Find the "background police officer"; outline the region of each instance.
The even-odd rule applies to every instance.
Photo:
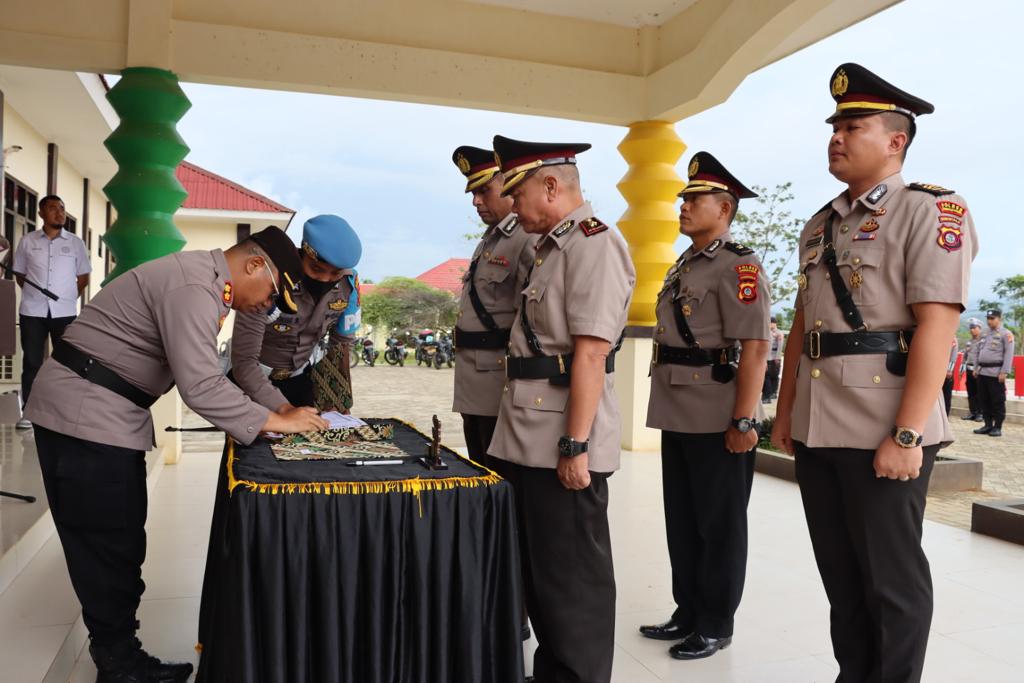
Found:
[[[731,643],[734,615],[743,592],[747,550],[747,507],[753,479],[755,448],[763,412],[759,399],[769,347],[770,291],[761,263],[752,250],[732,241],[729,228],[741,198],[757,197],[708,153],[699,151],[689,164],[689,182],[679,195],[684,199],[680,212],[680,232],[692,239],[692,245],[669,270],[658,298],[647,427],[662,429],[662,478],[667,539],[672,567],[672,593],[677,607],[667,623],[639,628],[642,635],[659,640],[681,640],[669,649],[672,656],[681,660],[708,657]]]
[[[345,219],[332,215],[319,215],[304,223],[301,253],[301,284],[294,296],[295,311],[289,311],[287,307],[273,306],[269,315],[265,312],[236,314],[232,337],[232,379],[255,401],[271,410],[286,411],[295,406],[312,406],[317,404],[311,371],[321,357],[319,345],[324,336],[329,333],[329,346],[338,348],[329,354],[330,360],[338,365],[338,372],[348,381],[350,394],[350,342],[358,321],[345,322],[357,306],[357,279],[353,270],[360,260],[362,248],[359,237]],[[346,411],[346,405],[322,406]]]
[[[982,321],[973,317],[968,320],[969,337],[965,344],[963,359],[961,365],[961,372],[964,376],[968,401],[968,414],[962,417],[961,420],[976,421],[983,421],[977,387],[977,379],[974,372],[977,366],[977,357],[980,346]]]
[[[977,434],[986,434],[992,437],[1002,437],[1001,427],[1005,417],[1006,386],[1005,382],[1011,367],[1014,351],[1015,341],[1013,335],[1002,326],[1002,315],[1000,310],[988,310],[987,315],[988,331],[978,343],[977,366],[974,372],[977,381],[984,426],[973,431]]]
[[[135,637],[137,610],[144,587],[140,572],[145,558],[147,494],[144,452],[155,444],[150,406],[175,383],[186,405],[245,445],[264,431],[291,433],[323,428],[325,424],[312,409],[298,408],[279,415],[253,402],[223,376],[216,352],[216,336],[229,311],[266,311],[273,296],[298,279],[299,259],[292,241],[278,228],[270,228],[227,250],[180,252],[140,265],[104,287],[69,327],[42,368],[25,413],[32,422],[46,493],[90,638],[90,653],[98,669],[97,683],[185,682],[192,670],[192,664],[166,664],[148,655]]]
[[[492,150],[463,146],[454,151],[452,160],[466,178],[466,192],[470,194],[480,219],[487,227],[473,254],[470,265],[464,276],[454,340],[457,358],[455,370],[453,411],[461,412],[469,457],[482,464],[488,465],[487,450],[494,432],[505,379],[505,351],[524,279],[533,262],[534,237],[521,228],[512,209],[513,200],[502,193],[504,180]]]
[[[503,392],[498,421],[489,450],[492,465],[515,489],[524,587],[529,613],[539,644],[533,663],[538,683],[606,683],[610,681],[614,647],[615,587],[607,513],[609,475],[619,467],[621,422],[613,384],[613,347],[624,330],[635,274],[624,239],[596,218],[582,196],[575,156],[591,145],[530,143],[495,136],[494,148],[521,226],[529,233],[539,235],[532,266],[510,337],[507,384]]]
[[[830,84],[837,111],[827,120],[834,127],[828,146],[829,172],[848,187],[809,221],[800,238],[799,284],[795,320],[787,345],[773,443],[796,455],[796,472],[817,563],[831,606],[831,633],[841,681],[917,682],[921,678],[933,606],[932,583],[921,537],[928,481],[937,451],[953,439],[940,394],[948,362],[950,343],[967,299],[971,262],[978,249],[973,221],[963,198],[933,185],[905,184],[900,174],[905,153],[915,133],[915,116],[932,112],[934,106],[889,84],[861,66],[847,62],[834,71]]]
[[[953,375],[959,350],[958,342],[955,336],[951,341],[950,347],[949,358],[947,366],[946,377],[942,387],[942,392],[945,408],[946,416],[950,414],[952,403],[952,395],[954,380]]]

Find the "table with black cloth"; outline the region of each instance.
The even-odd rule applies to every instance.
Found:
[[[263,438],[246,448],[227,439],[214,509],[199,621],[199,683],[521,683],[523,679],[519,561],[512,487],[492,472],[442,446],[441,455],[449,470],[427,470],[414,458],[401,465],[348,466],[344,460],[278,461]],[[393,443],[417,458],[426,453],[429,438],[396,420]]]

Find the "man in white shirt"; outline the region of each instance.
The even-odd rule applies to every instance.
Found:
[[[34,379],[44,359],[46,339],[48,335],[53,346],[61,337],[66,327],[75,319],[78,310],[77,301],[89,283],[91,268],[89,256],[83,240],[63,228],[66,221],[66,212],[64,202],[55,195],[48,195],[38,202],[38,213],[43,225],[42,229],[27,233],[19,242],[15,252],[12,269],[22,290],[22,297],[19,311],[20,333],[23,355],[21,405],[27,404]],[[58,300],[52,300],[32,286],[24,286],[27,280],[58,295]],[[17,429],[30,429],[31,423],[23,417],[17,423]]]

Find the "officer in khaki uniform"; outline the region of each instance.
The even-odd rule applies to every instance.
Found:
[[[977,434],[986,434],[991,437],[1002,437],[1001,427],[1005,417],[1006,385],[1005,381],[1012,365],[1015,344],[1014,335],[1002,326],[1002,312],[994,309],[987,312],[988,331],[978,343],[977,364],[974,374],[977,380],[981,411],[984,421],[984,426],[973,431]]]
[[[192,664],[166,664],[146,654],[136,637],[136,612],[144,587],[140,571],[145,558],[147,501],[144,452],[155,445],[150,406],[175,383],[185,404],[242,443],[249,444],[263,431],[301,432],[326,426],[313,410],[297,409],[279,415],[253,402],[223,376],[216,352],[216,336],[230,309],[253,312],[266,310],[276,290],[288,306],[291,283],[298,281],[299,257],[289,237],[272,227],[227,250],[180,252],[141,265],[108,284],[82,311],[42,367],[25,413],[35,426],[35,438],[47,497],[90,638],[90,652],[98,669],[97,683],[184,682],[192,672]]]
[[[963,360],[961,364],[961,373],[964,374],[968,401],[968,414],[962,417],[961,420],[972,421],[983,421],[977,385],[977,379],[973,371],[977,368],[977,358],[982,336],[981,331],[982,323],[979,318],[968,318],[968,328],[970,336],[965,344]]]
[[[607,514],[609,475],[619,468],[621,421],[613,386],[614,350],[623,332],[636,275],[624,240],[596,217],[582,197],[575,157],[591,145],[528,143],[495,136],[494,148],[521,226],[539,237],[510,338],[507,372],[496,429],[489,450],[492,466],[515,488],[523,577],[527,606],[539,645],[533,662],[537,683],[609,683],[614,649],[615,586]]]
[[[464,277],[454,338],[457,360],[455,368],[453,410],[462,414],[464,431],[469,457],[478,462],[488,465],[487,450],[494,432],[505,379],[505,353],[523,282],[533,262],[534,237],[521,228],[512,209],[512,198],[502,194],[504,181],[492,150],[463,146],[453,152],[453,161],[467,181],[465,192],[471,193],[473,204],[487,228],[473,255]]]
[[[358,236],[345,219],[332,215],[321,215],[310,219],[304,224],[301,253],[302,271],[301,283],[294,297],[296,312],[274,306],[270,312],[236,314],[232,336],[232,369],[229,377],[259,404],[275,411],[316,404],[312,369],[321,358],[320,341],[329,333],[329,344],[341,348],[329,356],[340,364],[339,373],[350,382],[350,339],[358,325],[358,281],[354,269],[361,257],[362,247]],[[345,406],[329,406],[346,411]]]
[[[906,184],[900,174],[905,153],[916,131],[915,116],[932,112],[934,106],[893,86],[859,65],[848,63],[836,68],[829,83],[837,109],[830,118],[829,171],[848,188],[811,218],[799,238],[799,284],[794,325],[787,344],[773,443],[796,454],[796,472],[817,563],[831,606],[831,633],[841,681],[915,682],[921,679],[933,604],[929,564],[920,544],[928,481],[937,451],[953,440],[940,392],[945,376],[951,342],[967,299],[971,262],[979,247],[972,217],[962,197],[934,185]]]
[[[680,231],[693,242],[669,270],[657,302],[647,427],[662,429],[662,478],[667,539],[672,568],[672,592],[677,609],[664,624],[639,627],[642,634],[652,639],[680,641],[669,649],[676,659],[697,659],[710,656],[731,644],[735,615],[744,587],[747,550],[747,507],[753,479],[755,451],[763,410],[760,399],[769,347],[771,298],[768,279],[754,251],[732,240],[729,229],[740,199],[757,197],[708,152],[698,152],[689,165],[689,182],[679,195],[684,201],[680,214]]]

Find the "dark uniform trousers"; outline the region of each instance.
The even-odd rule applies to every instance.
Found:
[[[938,446],[925,447],[920,477],[907,482],[876,477],[873,467],[875,451],[837,448],[810,448],[796,442],[796,472],[816,561],[831,607],[831,631],[834,653],[841,670],[836,683],[915,683],[921,680],[933,608],[933,592],[929,564],[921,545],[922,529],[927,489]]]
[[[998,377],[981,375],[976,378],[980,405],[985,425],[1001,427],[1005,418],[1006,387],[1005,382],[1000,382]]]
[[[691,630],[707,637],[721,638],[733,636],[735,610],[739,607],[744,586],[748,544],[747,509],[754,473],[755,451],[743,454],[727,452],[723,433],[693,434],[662,431],[662,478],[667,541],[672,569],[673,597],[677,606],[672,618],[687,632]]]
[[[281,392],[292,406],[315,406],[315,394],[311,368],[307,367],[303,373],[295,377],[282,380],[271,380],[271,384]],[[231,370],[226,377],[233,383],[238,385]]]
[[[36,426],[34,431],[41,471],[50,509],[64,552],[71,581],[82,607],[84,622],[94,642],[108,646],[135,634],[137,628],[136,613],[145,585],[142,579],[142,566],[146,553],[147,488],[144,452],[82,440]]]
[[[968,370],[965,375],[966,388],[970,415],[979,415],[982,413],[978,393],[978,382],[971,371]]]
[[[470,458],[476,462],[487,467],[491,467],[491,458],[486,454],[496,428],[497,416],[485,416],[462,414],[464,433],[467,449]]]
[[[781,360],[768,360],[767,363],[762,392],[762,400],[767,400],[778,394],[779,379],[781,368]]]
[[[527,607],[539,644],[534,661],[534,675],[537,683],[610,683],[613,659],[616,592],[607,514],[608,496],[608,474],[591,473],[591,486],[581,492],[564,489],[554,469],[525,467],[492,457],[492,468],[510,482],[515,492],[523,584]]]
[[[951,377],[944,380],[942,388],[942,392],[945,410],[947,416],[950,414],[952,401],[952,396],[954,380]]]
[[[77,318],[73,316],[53,318],[48,313],[47,317],[19,316],[20,336],[23,353],[21,387],[22,391],[21,395],[22,405],[27,405],[33,382],[45,359],[45,347],[48,336],[52,347],[62,338],[65,329]]]

